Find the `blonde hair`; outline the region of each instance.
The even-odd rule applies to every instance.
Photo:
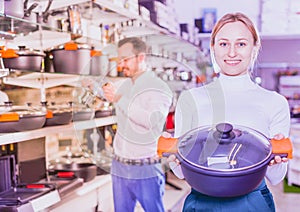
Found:
[[[252,71],[260,49],[261,45],[260,37],[258,31],[256,27],[249,17],[242,13],[238,12],[236,13],[230,13],[226,14],[220,19],[218,21],[215,25],[212,31],[211,36],[210,42],[211,52],[211,56],[213,64],[214,67],[216,71],[221,71],[218,69],[220,69],[216,63],[214,55],[212,48],[215,44],[215,39],[217,34],[223,26],[227,24],[228,23],[238,22],[242,22],[248,29],[252,35],[254,40],[254,44],[257,48],[253,53],[251,60],[250,69]]]

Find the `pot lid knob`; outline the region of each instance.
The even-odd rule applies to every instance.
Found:
[[[25,50],[26,48],[26,46],[25,45],[21,45],[17,47],[19,47],[19,50]]]
[[[235,136],[233,132],[232,133],[233,127],[231,124],[227,123],[220,123],[216,125],[216,128],[218,133],[218,137],[222,139],[233,139]]]

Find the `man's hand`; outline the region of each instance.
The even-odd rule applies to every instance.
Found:
[[[116,95],[115,86],[114,88],[113,84],[109,83],[105,83],[102,87],[104,94],[104,96],[109,102],[113,102],[112,103],[116,101]]]

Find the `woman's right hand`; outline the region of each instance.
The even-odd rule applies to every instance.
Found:
[[[184,179],[184,175],[183,175],[181,167],[180,162],[176,156],[175,154],[171,154],[167,159],[167,161],[169,164],[170,169],[172,170],[176,177],[180,179]]]
[[[171,134],[167,132],[163,132],[159,140],[158,149],[159,149],[158,152],[160,156],[160,153],[167,152],[169,156],[168,155],[167,161],[169,165],[170,168],[176,176],[180,179],[184,179],[184,177],[181,168],[179,159],[176,156],[175,152],[177,152],[177,139],[173,138],[172,138]]]
[[[178,159],[175,154],[171,154],[167,159],[167,162],[171,163],[175,163],[174,164],[173,166],[176,167],[174,166],[179,166],[180,165],[180,161]]]

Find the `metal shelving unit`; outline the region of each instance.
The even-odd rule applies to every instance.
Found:
[[[54,126],[41,128],[39,129],[27,131],[11,133],[4,133],[0,134],[0,145],[2,145],[19,142],[28,140],[42,137],[46,137],[48,135],[64,132],[69,131],[92,129],[98,127],[110,125],[117,123],[114,116],[108,116],[110,117],[99,118],[91,120],[83,121],[73,122],[67,125]]]

